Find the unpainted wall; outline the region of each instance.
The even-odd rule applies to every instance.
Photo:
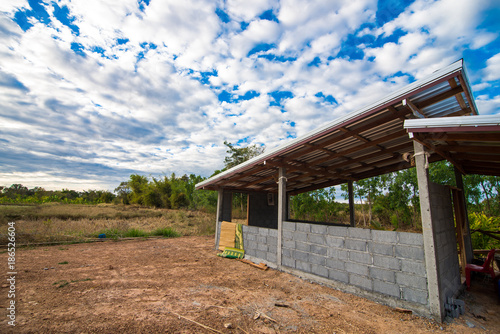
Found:
[[[459,266],[456,236],[455,231],[453,210],[450,192],[450,189],[446,186],[430,183],[430,195],[432,199],[431,203],[432,221],[434,233],[436,241],[436,254],[438,270],[439,283],[441,306],[444,307],[448,297],[456,297],[462,287]]]

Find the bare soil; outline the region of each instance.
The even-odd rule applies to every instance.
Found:
[[[17,250],[16,301],[16,327],[8,326],[6,315],[8,284],[1,285],[0,294],[1,315],[0,332],[5,333],[207,333],[215,332],[228,333],[467,333],[500,333],[499,307],[492,293],[485,291],[486,297],[474,294],[474,288],[466,295],[467,313],[450,323],[441,324],[429,319],[399,312],[392,308],[272,269],[263,271],[239,261],[217,257],[212,237],[183,237],[175,239],[153,239],[52,246]],[[7,268],[7,253],[2,253],[0,259],[3,268]]]

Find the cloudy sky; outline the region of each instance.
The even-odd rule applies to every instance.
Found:
[[[56,189],[113,189],[133,173],[149,176],[191,173],[208,176],[222,167],[226,149],[224,140],[243,146],[255,144],[271,148],[357,109],[442,67],[464,57],[480,114],[500,114],[500,1],[468,0],[416,1],[334,0],[115,0],[76,0],[48,1],[2,0],[0,4],[0,185],[9,186],[14,183]]]

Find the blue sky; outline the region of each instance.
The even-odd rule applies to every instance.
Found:
[[[115,2],[92,0],[36,1],[2,0],[0,4],[0,185],[9,186],[14,183],[56,189],[113,189],[133,173],[149,176],[191,173],[208,176],[222,167],[226,149],[224,141],[246,145],[257,144],[272,148],[359,108],[438,69],[464,57],[480,114],[500,114],[500,2],[477,0],[354,1],[246,0],[223,1],[205,0],[123,0]]]

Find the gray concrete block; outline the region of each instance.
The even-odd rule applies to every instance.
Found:
[[[245,254],[249,255],[250,256],[254,256],[255,258],[256,254],[256,251],[258,251],[254,248],[252,249],[245,249]]]
[[[322,245],[325,245],[325,236],[323,235],[310,233],[309,235],[308,233],[308,241],[311,243]]]
[[[258,235],[256,238],[257,243],[263,244],[267,244],[267,237],[265,236]]]
[[[283,240],[282,243],[283,247],[293,249],[297,248],[296,247],[296,245],[295,241],[291,240]]]
[[[328,277],[329,275],[328,269],[322,265],[312,264],[311,267],[311,273],[315,274],[316,275],[324,277]]]
[[[399,243],[409,245],[419,246],[423,246],[423,235],[418,233],[398,232],[399,238]]]
[[[259,259],[265,260],[267,257],[267,251],[256,250],[255,253],[255,257]]]
[[[349,260],[353,261],[354,262],[366,264],[372,264],[372,258],[371,254],[364,252],[350,251],[349,254]]]
[[[294,232],[290,231],[283,230],[282,232],[282,236],[283,240],[292,240],[293,238],[293,233]]]
[[[352,239],[347,238],[345,241],[345,248],[348,249],[362,251],[366,251],[367,242],[362,240],[358,240]]]
[[[391,244],[382,243],[374,242],[370,242],[368,246],[368,247],[372,253],[385,255],[392,256],[394,255],[394,246]]]
[[[407,301],[414,302],[424,305],[428,305],[428,295],[427,291],[422,290],[418,290],[407,287],[403,287],[402,290],[402,298]]]
[[[336,237],[328,235],[325,237],[326,241],[326,245],[327,245],[331,247],[338,247],[340,248],[344,247],[344,238],[342,237]]]
[[[282,257],[288,257],[293,258],[294,256],[294,250],[287,248],[282,248]]]
[[[310,252],[312,253],[321,255],[326,256],[327,254],[327,247],[317,245],[313,244],[312,244],[310,248]]]
[[[259,232],[259,228],[254,226],[251,226],[243,225],[243,230],[245,233],[245,230],[250,233],[254,234],[258,234]]]
[[[349,277],[349,284],[350,284],[363,288],[363,289],[371,291],[372,289],[372,280],[364,276],[362,276],[354,274],[350,274]]]
[[[257,248],[257,242],[255,241],[249,241],[244,244],[245,251],[253,249],[254,250],[258,249]]]
[[[276,237],[277,239],[278,235],[278,230],[276,229],[269,229],[268,232],[269,236],[274,237]]]
[[[329,279],[335,280],[338,281],[345,283],[349,283],[349,278],[348,274],[344,271],[342,271],[334,269],[329,269],[328,271],[328,275]]]
[[[310,252],[310,247],[312,246],[308,243],[300,242],[298,241],[294,244],[296,244],[296,249],[302,251],[306,252]]]
[[[383,281],[378,280],[374,280],[373,283],[373,290],[380,293],[394,297],[400,298],[401,294],[400,287],[396,284],[390,283]]]
[[[272,263],[277,263],[277,257],[276,252],[272,253],[273,252],[268,252],[267,255],[267,261],[271,262]]]
[[[267,239],[267,244],[270,246],[277,247],[277,239],[276,237],[268,236]]]
[[[298,260],[305,262],[307,262],[309,258],[309,253],[304,252],[296,250],[295,253],[295,259]]]
[[[269,234],[269,229],[265,228],[259,228],[259,235],[264,236],[268,236]]]
[[[395,283],[395,272],[390,270],[382,269],[374,267],[370,267],[369,270],[370,277],[391,283]]]
[[[372,230],[372,240],[376,242],[386,243],[393,244],[397,243],[398,239],[398,235],[397,232],[389,231]]]
[[[257,250],[263,251],[266,252],[268,251],[268,245],[263,243],[258,243],[257,246]]]
[[[373,265],[376,267],[395,270],[400,270],[401,267],[400,260],[396,258],[392,257],[384,256],[380,255],[376,256],[374,254],[373,259]]]
[[[345,270],[345,261],[344,261],[337,259],[331,258],[327,258],[326,261],[326,266],[333,269],[344,270]]]
[[[346,262],[345,265],[345,269],[347,272],[365,276],[368,276],[369,274],[368,266],[366,265],[350,262]]]
[[[244,241],[252,241],[256,240],[256,236],[255,234],[247,233],[245,234],[244,235]]]
[[[333,236],[342,237],[346,237],[348,234],[348,229],[347,227],[337,226],[328,226],[328,235]]]
[[[282,265],[292,268],[295,268],[295,259],[287,256],[283,256],[282,259]]]
[[[421,290],[427,290],[427,279],[423,277],[413,275],[400,272],[396,272],[396,283],[402,285],[410,287]]]
[[[335,248],[329,247],[327,250],[327,257],[337,259],[347,260],[348,256],[348,251],[345,250],[340,248]]]
[[[313,224],[312,226],[311,224],[311,232],[316,234],[320,234],[324,235],[327,234],[328,228],[328,226],[324,225]]]
[[[286,230],[287,231],[295,231],[296,229],[296,223],[292,222],[288,222],[284,221],[282,226],[284,231]]]
[[[311,264],[315,264],[323,266],[327,265],[326,264],[326,258],[323,256],[318,255],[310,253],[309,256],[309,260],[308,260]]]
[[[396,257],[402,258],[405,259],[411,259],[415,260],[424,261],[424,251],[422,247],[415,247],[404,245],[399,245],[399,244],[395,246],[395,253]]]
[[[297,231],[305,232],[310,233],[311,231],[311,224],[305,223],[297,223],[296,228]]]
[[[350,227],[352,228],[348,228],[348,236],[351,238],[367,240],[371,240],[371,230],[369,229],[356,228]]]
[[[422,277],[426,277],[427,274],[426,269],[425,263],[423,262],[408,260],[402,260],[402,266],[401,270],[408,273],[415,274]]]
[[[306,242],[308,241],[308,234],[304,232],[296,231],[297,232],[293,232],[293,238],[295,241],[299,241]]]
[[[301,261],[297,259],[295,262],[296,269],[301,270],[305,272],[311,272],[311,264],[307,262],[303,261]]]

